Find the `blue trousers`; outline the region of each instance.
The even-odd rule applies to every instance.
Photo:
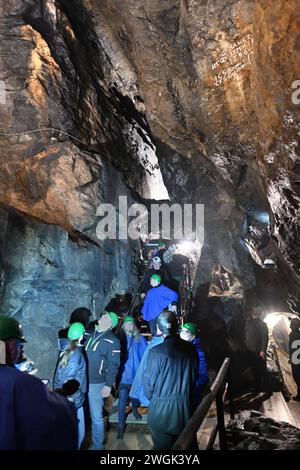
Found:
[[[92,444],[90,448],[93,450],[103,450],[104,438],[104,430],[103,407],[103,398],[101,392],[105,384],[101,383],[102,384],[89,384],[89,390],[88,395],[90,412],[92,423]]]
[[[125,427],[126,416],[126,412],[125,414],[127,400],[128,398],[131,385],[124,384],[120,384],[119,389],[119,395],[118,412],[118,416],[119,426]],[[139,400],[135,398],[131,398],[132,408],[136,410],[137,410],[140,404]]]
[[[78,430],[78,449],[80,449],[82,443],[85,435],[85,423],[84,410],[82,405],[81,407],[77,409]]]

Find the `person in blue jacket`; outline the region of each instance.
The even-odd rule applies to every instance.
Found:
[[[64,397],[50,390],[37,378],[27,373],[17,370],[15,366],[21,351],[21,344],[25,341],[20,324],[12,317],[0,315],[0,348],[1,352],[0,365],[0,450],[76,450],[78,437],[76,411],[74,405]]]
[[[149,401],[145,394],[143,383],[143,378],[145,373],[147,361],[148,354],[151,349],[156,346],[160,344],[164,341],[164,335],[160,332],[155,336],[154,336],[148,344],[141,361],[134,379],[130,391],[129,396],[133,399],[139,400],[141,406],[148,407],[149,405]]]
[[[59,339],[60,353],[57,367],[54,379],[54,389],[61,389],[66,386],[71,381],[77,381],[77,388],[75,384],[76,391],[69,396],[69,400],[73,401],[77,410],[78,428],[78,449],[80,448],[85,434],[84,403],[87,390],[87,379],[86,362],[82,352],[80,345],[85,329],[82,323],[76,322],[69,327],[67,335],[67,339],[63,338]]]
[[[156,330],[157,319],[161,312],[171,304],[178,301],[178,294],[174,291],[161,283],[161,276],[157,274],[153,274],[150,279],[150,283],[152,287],[147,293],[143,306],[141,311],[143,319],[149,322],[151,332],[152,336],[155,336]]]
[[[197,324],[189,322],[182,325],[180,329],[180,337],[184,340],[188,341],[195,345],[198,354],[199,362],[199,371],[193,393],[194,403],[194,407],[199,406],[198,405],[201,400],[203,390],[205,386],[209,380],[206,358],[201,346],[200,339],[197,335],[198,329]]]
[[[119,395],[118,414],[119,427],[118,428],[118,439],[122,439],[124,434],[126,417],[126,405],[130,389],[147,346],[147,341],[145,337],[141,335],[138,329],[134,318],[130,316],[126,316],[123,322],[122,329],[124,334],[120,336],[121,350],[121,361],[117,381],[119,383],[118,390]],[[133,413],[136,419],[141,419],[141,415],[138,412],[139,400],[132,398],[131,400]]]

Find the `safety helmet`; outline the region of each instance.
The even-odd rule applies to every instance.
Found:
[[[184,328],[188,330],[191,334],[196,336],[198,329],[197,325],[194,323],[189,322],[184,324],[183,324],[181,328],[181,329]]]
[[[123,324],[128,323],[126,322],[131,322],[135,323],[135,321],[134,317],[130,316],[125,316],[124,321],[123,319]]]
[[[23,342],[27,342],[26,341],[23,334],[22,327],[18,322],[17,320],[13,318],[6,315],[0,315],[0,340],[6,340],[10,338],[17,339],[18,339]]]
[[[161,283],[161,276],[157,274],[153,274],[151,277],[151,279],[152,279],[158,282],[159,283]]]
[[[116,313],[111,311],[107,313],[109,314],[107,315],[109,315],[112,322],[112,327],[114,328],[118,325],[119,319]]]
[[[177,332],[178,323],[176,317],[174,313],[169,311],[170,310],[165,310],[158,316],[157,323],[157,324],[160,330],[163,334],[173,334]]]
[[[262,267],[265,268],[273,268],[274,266],[274,269],[276,265],[275,261],[270,258],[268,258],[264,260]]]
[[[76,323],[71,324],[69,328],[68,333],[67,335],[70,340],[76,340],[78,339],[84,334],[85,330],[85,329],[82,323],[78,322],[74,322]]]

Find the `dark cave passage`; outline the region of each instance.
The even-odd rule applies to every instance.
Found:
[[[105,428],[106,450],[148,450],[160,440],[168,450],[192,414],[182,406],[184,418],[172,412],[170,422],[157,419],[165,429],[173,422],[174,429],[164,433],[154,427],[160,404],[137,403],[129,390],[136,376],[145,377],[149,395],[158,393],[161,375],[152,384],[146,360],[143,372],[138,368],[145,351],[162,375],[161,356],[154,358],[157,351],[181,351],[182,373],[192,367],[182,357],[193,353],[178,338],[187,323],[196,329],[194,341],[199,335],[198,372],[206,377],[199,390],[201,398],[208,393],[226,357],[230,360],[236,410],[242,413],[240,419],[230,424],[225,403],[225,421],[230,449],[288,449],[287,439],[292,435],[291,448],[299,448],[300,388],[298,353],[300,301],[299,188],[300,152],[299,55],[300,13],[296,0],[183,1],[101,0],[8,0],[1,3],[0,96],[0,354],[0,368],[19,369],[48,382],[47,394],[63,386],[68,357],[78,357],[87,383],[78,389],[61,394],[75,397],[78,422],[85,416],[86,436],[79,438],[82,448],[102,448]],[[21,325],[26,339],[18,359],[12,359],[11,340],[23,340],[1,332],[1,323],[8,317]],[[149,343],[157,338],[157,317],[165,311],[172,329],[160,332],[175,339],[154,345],[156,351],[149,354]],[[206,434],[215,426],[216,410],[213,404],[198,436],[199,449],[206,447]],[[0,448],[34,448],[34,444],[4,441],[0,410]],[[77,337],[68,337],[70,325],[82,323],[85,330]],[[176,394],[176,373],[168,393],[161,384],[160,393]],[[267,395],[262,400],[248,396],[253,391]],[[131,378],[123,377],[131,360]],[[120,410],[127,413],[127,428]],[[115,357],[116,350],[121,354],[120,364]],[[95,364],[93,353],[101,350]],[[252,338],[262,338],[259,347]],[[138,337],[137,345],[128,340]]]

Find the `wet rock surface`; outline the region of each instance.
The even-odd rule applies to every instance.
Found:
[[[297,0],[279,0],[275,2],[238,0],[210,0],[206,2],[170,0],[73,0],[8,0],[0,5],[1,24],[0,80],[5,89],[5,100],[0,102],[0,199],[5,221],[8,214],[21,213],[23,228],[16,238],[23,249],[18,251],[13,245],[15,222],[3,223],[1,255],[1,310],[22,320],[24,304],[22,287],[24,262],[30,266],[29,285],[39,284],[39,266],[50,270],[42,275],[58,285],[64,282],[63,271],[78,273],[79,283],[86,282],[82,296],[87,307],[98,292],[104,293],[98,309],[118,287],[129,288],[135,282],[122,280],[124,273],[132,273],[132,246],[126,242],[103,242],[96,237],[97,208],[102,201],[117,204],[119,194],[128,195],[130,202],[160,200],[205,205],[205,238],[194,280],[194,317],[206,320],[212,310],[227,327],[255,297],[270,311],[299,310],[299,121],[300,105],[293,99],[293,82],[299,78],[299,40],[300,18]],[[66,319],[73,304],[63,287],[54,293],[49,281],[46,288],[39,288],[37,296],[30,286],[27,295],[28,308],[38,318],[37,301],[47,311],[53,297],[61,307],[52,315],[58,317],[50,327],[52,338],[62,318]],[[245,246],[249,215],[255,212],[269,214],[270,226],[267,250],[261,254],[261,240],[247,239],[254,250],[251,257]],[[212,290],[214,266],[220,266],[236,283],[237,289]],[[42,238],[49,243],[46,254],[30,257]],[[263,260],[271,255],[276,261],[276,271],[262,269]],[[15,290],[11,283],[11,271],[18,286]],[[85,281],[77,270],[82,265]],[[76,298],[75,280],[71,291]],[[62,272],[51,263],[61,266]]]
[[[92,241],[92,235],[96,228],[92,226],[85,234],[70,234],[57,225],[44,223],[37,219],[5,206],[0,209],[0,258],[1,262],[0,279],[0,293],[1,297],[0,314],[9,314],[22,323],[27,341],[24,353],[34,360],[40,377],[52,378],[57,356],[57,331],[67,325],[72,311],[80,306],[89,308],[95,318],[100,314],[113,296],[122,290],[133,291],[137,283],[136,270],[136,263],[138,256],[137,245],[133,242],[108,240],[101,243]],[[118,190],[125,191],[121,183]],[[117,186],[117,175],[115,175],[115,185]]]
[[[298,450],[300,446],[300,429],[287,423],[266,417],[257,411],[248,410],[240,413],[238,417],[227,426],[228,446],[229,450]]]

